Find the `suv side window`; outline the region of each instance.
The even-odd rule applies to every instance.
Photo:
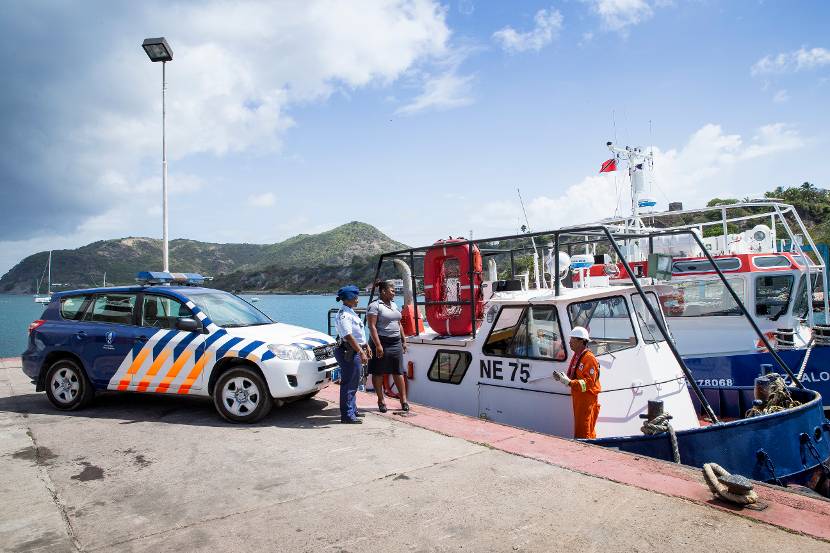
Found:
[[[83,320],[87,321],[100,322],[129,325],[133,325],[133,313],[135,308],[136,298],[136,294],[120,293],[107,293],[95,296],[94,301],[92,306],[86,310]]]
[[[60,314],[63,319],[66,320],[76,321],[81,319],[85,310],[87,304],[90,298],[87,294],[80,296],[68,296],[60,298]]]
[[[152,295],[146,294],[143,299],[141,322],[141,326],[165,329],[171,329],[176,328],[176,324],[179,319],[186,318],[195,318],[191,310],[185,305],[173,298],[165,296]]]

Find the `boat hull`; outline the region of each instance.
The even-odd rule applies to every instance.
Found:
[[[830,471],[830,422],[824,416],[820,396],[813,391],[790,388],[793,398],[803,403],[799,407],[780,412],[676,432],[681,463],[701,468],[705,463],[715,462],[730,472],[768,483],[808,485],[813,488],[818,484],[827,488]],[[703,391],[716,414],[722,421],[739,417],[752,406],[753,387],[704,387]],[[667,434],[652,436],[635,436],[597,439],[590,443],[669,461],[673,460],[671,444]],[[701,405],[695,400],[695,407],[701,412]]]
[[[753,386],[755,378],[760,376],[760,364],[769,364],[782,375],[789,384],[789,379],[778,365],[772,355],[767,352],[750,353],[716,356],[683,356],[684,360],[698,384],[705,386],[712,385]],[[815,347],[811,352],[802,380],[805,387],[817,391],[823,399],[825,407],[830,408],[830,347]],[[798,372],[805,355],[806,349],[782,350],[777,352],[793,372]]]

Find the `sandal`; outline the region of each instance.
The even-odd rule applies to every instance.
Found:
[[[402,411],[408,412],[409,410],[410,412],[410,407],[408,403],[405,402],[401,404]]]
[[[384,402],[378,402],[378,408],[379,412],[384,413],[386,413],[388,410]]]

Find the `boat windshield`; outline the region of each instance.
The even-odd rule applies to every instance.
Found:
[[[230,328],[272,324],[273,320],[250,304],[238,297],[226,292],[217,291],[188,293],[190,300],[199,307],[212,322],[221,327]]]
[[[637,344],[637,340],[630,316],[627,303],[623,296],[611,296],[588,301],[572,303],[567,308],[572,327],[581,326],[589,330],[591,341],[588,346],[597,356],[633,347]]]
[[[802,319],[807,317],[809,308],[806,276],[804,273],[800,279],[794,302],[793,311],[793,315]],[[811,278],[812,305],[814,310],[819,312],[823,311],[823,301],[824,297],[823,288],[823,281],[821,273],[814,273]]]
[[[661,298],[666,316],[671,317],[731,316],[740,316],[742,312],[722,281],[718,279],[686,279],[672,281],[669,285],[673,288],[673,292],[669,294],[661,294]],[[741,277],[726,278],[729,285],[745,304],[745,280]]]
[[[653,343],[666,340],[665,339],[658,325],[647,308],[640,295],[634,293],[631,297],[636,319],[637,319],[643,338],[646,343]],[[657,296],[654,292],[646,292],[645,294],[652,307],[660,314],[660,307]],[[665,320],[661,320],[665,324]]]
[[[755,300],[756,304],[756,315],[761,316],[766,316],[772,320],[776,320],[783,314],[787,312],[794,280],[793,274],[782,274],[773,276],[767,275],[757,277],[755,282],[756,288]]]

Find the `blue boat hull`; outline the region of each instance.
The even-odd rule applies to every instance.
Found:
[[[817,482],[826,487],[830,473],[821,465],[830,459],[830,422],[825,418],[819,396],[814,391],[790,388],[793,398],[803,403],[800,407],[780,412],[677,432],[681,463],[701,468],[707,462],[715,462],[733,474],[738,474],[757,480],[784,485],[792,483],[814,487]],[[716,414],[721,420],[738,419],[752,405],[753,387],[704,387],[703,391]],[[637,436],[595,439],[589,442],[627,452],[672,461],[672,450],[668,434],[653,436]],[[701,405],[695,400],[696,407],[701,413]]]
[[[758,352],[714,357],[682,357],[695,379],[701,386],[753,386],[755,378],[760,375],[760,364],[769,364],[780,373],[785,374],[770,353]],[[805,387],[821,393],[825,407],[830,407],[830,347],[817,347],[812,350],[802,381]],[[778,353],[793,372],[797,373],[803,360],[806,349],[787,351],[783,350]]]

